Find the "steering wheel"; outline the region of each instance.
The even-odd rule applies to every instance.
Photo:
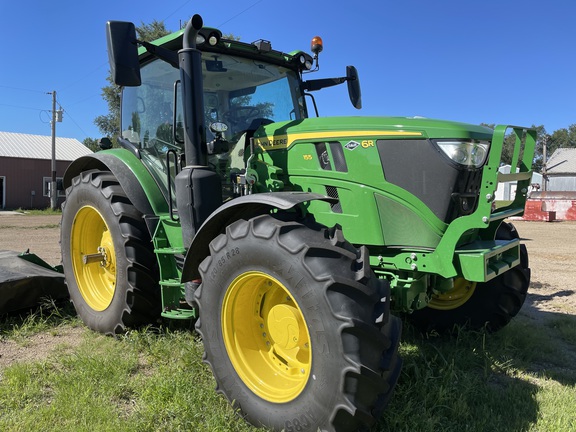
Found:
[[[231,107],[228,111],[223,114],[224,119],[225,119],[235,126],[241,125],[247,123],[248,119],[259,116],[261,110],[259,108],[251,106],[239,106],[235,107]]]
[[[163,166],[165,165],[166,155],[169,150],[175,150],[178,154],[178,152],[182,151],[181,147],[171,143],[167,142],[156,137],[150,139],[147,144],[143,149],[148,153],[153,156],[160,161]]]

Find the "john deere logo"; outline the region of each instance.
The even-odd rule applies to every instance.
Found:
[[[361,145],[358,142],[354,141],[349,141],[344,147],[349,150],[353,150],[357,148],[357,147]]]

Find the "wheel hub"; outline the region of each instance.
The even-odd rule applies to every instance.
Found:
[[[457,278],[454,282],[454,287],[445,293],[434,294],[428,305],[431,308],[439,310],[450,310],[458,308],[467,302],[473,294],[476,288],[477,283],[469,281],[463,278]]]
[[[267,323],[271,339],[281,348],[285,350],[289,350],[298,346],[302,324],[302,320],[297,309],[288,305],[283,304],[272,307],[268,315]]]
[[[103,247],[98,247],[98,253],[92,254],[87,254],[83,256],[83,264],[99,263],[103,267],[109,265],[109,261],[107,257],[108,255],[106,249]]]

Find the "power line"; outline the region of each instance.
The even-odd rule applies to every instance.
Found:
[[[27,107],[14,105],[8,104],[0,103],[0,106],[4,106],[13,108],[24,109],[39,111],[43,111],[43,109],[37,108]]]
[[[0,85],[1,88],[4,88],[14,90],[30,92],[37,93],[44,93],[46,92],[38,90],[32,89],[28,89],[15,87],[3,85]]]
[[[250,6],[246,8],[226,21],[217,26],[220,28],[224,25],[236,18],[247,11],[263,1],[265,0],[258,0]]]
[[[177,12],[189,3],[191,2],[191,0],[187,0],[187,1],[175,10],[165,18],[161,21],[166,21],[167,19],[171,17]]]
[[[50,124],[51,122],[51,114],[49,114],[50,110],[41,110],[39,114],[39,118],[42,123],[46,124]],[[49,116],[47,120],[43,120],[42,118],[42,114],[45,114]]]
[[[100,65],[91,71],[85,74],[78,80],[77,80],[65,87],[61,90],[59,91],[65,91],[70,88],[83,81],[89,76],[98,71],[103,67],[109,64],[106,62]]]
[[[79,100],[68,104],[68,106],[72,106],[77,105],[86,101],[92,99],[96,97],[101,97],[101,94],[92,94],[92,95]]]
[[[86,137],[88,137],[88,133],[85,131],[83,129],[74,119],[70,114],[70,112],[66,109],[63,108],[62,103],[58,100],[57,99],[58,104],[64,113],[66,113],[67,116]]]

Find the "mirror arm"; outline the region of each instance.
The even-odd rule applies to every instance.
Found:
[[[148,42],[136,40],[136,42],[145,48],[147,52],[164,61],[171,65],[175,68],[179,68],[179,64],[178,53],[155,45]]]
[[[334,78],[322,79],[310,80],[303,82],[303,89],[306,91],[316,91],[325,88],[341,84],[351,79],[347,77],[341,77],[339,78]]]

